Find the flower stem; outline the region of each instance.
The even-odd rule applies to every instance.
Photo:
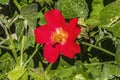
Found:
[[[21,48],[21,52],[20,50],[21,54],[20,64],[22,67],[23,63],[23,58],[24,46],[24,40],[25,36],[23,36],[22,41]]]
[[[15,48],[14,41],[13,43],[12,35],[9,35],[9,38],[11,46],[10,47],[14,57],[16,63],[17,59],[17,54]]]
[[[16,15],[16,16],[12,18],[12,20],[8,23],[7,27],[9,28],[19,17],[19,15]]]
[[[0,48],[7,49],[8,50],[12,50],[10,48],[2,45],[0,45]]]
[[[11,45],[10,44],[10,48],[9,47],[1,46],[1,48],[10,49],[11,50],[14,58],[15,62],[17,61],[17,56],[14,43],[13,40],[10,29],[9,28],[18,18],[18,16],[16,16],[11,22],[5,25],[4,26],[0,20],[0,24],[3,28],[4,29],[7,36],[9,40]],[[8,32],[9,30],[9,34]],[[8,29],[7,30],[7,28],[8,28]],[[6,38],[6,40],[7,40],[7,39]],[[1,42],[1,44],[2,44],[2,43]]]
[[[81,44],[89,46],[97,49],[106,53],[107,54],[114,56],[115,56],[115,54],[107,50],[102,48],[89,43],[82,41]]]
[[[86,66],[93,65],[101,65],[109,63],[116,63],[116,61],[111,61],[107,62],[103,62],[97,63],[93,63],[87,64],[89,63],[82,64]]]
[[[14,3],[17,7],[20,12],[21,7],[17,0],[13,0]]]
[[[37,43],[35,51],[33,53],[25,63],[23,66],[23,67],[27,67],[26,66],[34,56],[38,50],[39,45]]]

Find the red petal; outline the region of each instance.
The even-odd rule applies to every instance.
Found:
[[[48,44],[45,44],[44,49],[44,56],[47,61],[52,63],[56,62],[57,59],[59,55],[59,48],[57,47],[52,47],[54,46],[50,43],[46,43]]]
[[[63,45],[61,45],[61,51],[63,55],[69,57],[69,58],[73,58],[75,55],[81,51],[80,48],[80,47],[77,43],[73,42],[68,42]]]
[[[49,28],[48,25],[46,25],[38,27],[34,30],[36,42],[40,44],[46,43],[46,42],[50,40],[50,36],[51,36],[52,29]]]
[[[55,9],[53,10],[48,11],[45,15],[46,21],[47,21],[49,25],[52,25],[49,27],[53,28],[60,27],[64,27],[66,24],[65,20],[63,16],[59,10]]]
[[[72,18],[68,24],[68,26],[64,29],[68,32],[69,36],[70,41],[71,40],[75,40],[80,32],[81,30],[81,29],[78,25],[77,23],[78,19],[76,18],[73,18],[73,20]]]

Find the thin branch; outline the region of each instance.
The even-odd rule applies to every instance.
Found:
[[[92,44],[82,41],[80,43],[84,45],[86,45],[97,49],[106,53],[107,54],[112,55],[110,56],[115,56],[115,54],[105,49]]]

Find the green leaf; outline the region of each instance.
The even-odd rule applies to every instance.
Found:
[[[57,9],[58,9],[62,12],[66,19],[69,19],[75,17],[86,18],[88,15],[88,8],[87,4],[85,0],[59,0],[57,4],[56,5]]]
[[[100,27],[105,28],[106,28],[111,31],[113,32],[114,36],[119,37],[120,37],[119,33],[120,35],[120,2],[116,1],[114,2],[113,2],[109,4],[106,6],[105,7],[101,12],[100,15],[101,13],[100,18]]]
[[[24,50],[28,49],[30,47],[34,47],[35,41],[34,37],[35,38],[34,36],[25,36],[25,37],[24,41],[25,39],[24,44]],[[18,52],[21,48],[21,42],[16,40],[14,40],[15,46]]]
[[[42,25],[46,24],[46,21],[43,13],[41,12],[39,12],[38,16],[40,17],[40,21],[39,24]]]
[[[93,78],[96,79],[100,76],[102,67],[102,65],[94,65],[94,62],[92,66],[92,62],[91,65],[87,65],[86,67],[87,67],[89,71],[92,75]]]
[[[120,21],[116,23],[112,29],[113,35],[119,38],[120,38]]]
[[[18,80],[26,71],[27,70],[23,68],[18,66],[19,67],[17,67],[8,73],[8,76],[9,80]]]
[[[116,51],[115,58],[118,66],[120,67],[120,44],[119,46],[120,43],[118,43],[118,45]]]
[[[43,7],[47,2],[48,5],[52,5],[50,4],[53,3],[53,1],[51,0],[38,0],[39,4]]]
[[[22,19],[18,19],[15,24],[15,29],[16,27],[15,31],[16,29],[16,33],[18,41],[20,40],[24,31],[24,23]]]
[[[76,71],[76,75],[73,77],[77,77],[75,76],[80,75],[81,75],[80,79],[81,78],[88,80],[93,80],[93,78],[91,77],[93,77],[90,73],[89,67],[88,69],[81,61],[77,61],[75,65],[76,69],[75,73]]]
[[[103,0],[93,0],[92,3],[92,10],[90,14],[90,18],[86,21],[87,24],[91,26],[96,26],[99,22],[100,12],[104,7]]]
[[[4,51],[4,55],[2,51],[1,51],[2,52],[0,56],[0,62],[4,62],[5,61],[9,58],[12,56],[7,52],[5,53]]]
[[[38,5],[39,4],[35,3],[33,4],[32,4],[22,7],[20,12],[22,17],[26,20],[25,25],[28,25],[29,26],[28,33],[29,35],[33,35],[34,32],[33,32],[36,27],[37,23],[38,13],[37,14],[38,9]]]
[[[96,79],[100,76],[101,72],[102,66],[99,61],[100,60],[96,58],[98,57],[94,57],[90,58],[90,63],[87,63],[87,65],[84,65],[92,75],[93,78]]]
[[[75,75],[75,78],[74,76],[72,80],[86,80],[82,74],[79,74]]]
[[[30,0],[27,2],[31,3],[35,0]]]
[[[100,27],[106,28],[110,29],[109,28],[115,27],[113,26],[119,21],[120,15],[120,5],[119,7],[120,3],[120,2],[114,1],[116,2],[113,2],[104,7],[105,8],[101,11],[100,16]]]
[[[14,60],[10,54],[11,53],[6,52],[2,50],[2,54],[0,56],[0,72],[6,73],[11,70],[14,66],[15,64]]]
[[[45,74],[43,69],[39,68],[34,68],[36,69],[31,69],[29,72],[32,77],[36,79],[34,80],[46,80]]]
[[[20,80],[28,80],[28,73],[26,71],[22,76],[21,78],[20,76]]]
[[[36,27],[36,23],[38,14],[37,15],[38,5],[34,3],[35,4],[32,4],[28,6],[23,7],[20,12],[24,19],[26,19],[28,21],[28,25],[32,28],[34,29]]]
[[[9,0],[0,0],[0,4],[1,4],[5,5],[9,3]]]
[[[27,4],[28,0],[20,0],[20,5],[23,6]]]
[[[28,36],[30,37],[25,36],[25,40],[24,44],[25,42],[24,47],[26,49],[30,47],[34,47],[35,41],[35,37],[33,36]]]
[[[45,3],[44,0],[38,0],[39,4],[43,7]]]
[[[63,79],[68,80],[70,80],[73,73],[75,69],[75,67],[71,67],[67,68],[60,66],[55,70],[51,70],[48,75],[50,76],[51,80],[55,80],[54,79],[56,80],[55,77],[58,79],[65,80]]]
[[[52,5],[50,4],[54,2],[51,0],[44,0],[47,4]]]
[[[28,3],[31,3],[35,0],[20,0],[20,4],[22,7],[26,5],[28,5]]]
[[[73,64],[72,60],[71,60],[67,58],[62,56],[61,58],[60,56],[60,60],[59,65],[65,68],[71,67],[72,63]],[[69,64],[66,60],[65,62],[65,59],[69,61],[70,62]],[[70,65],[70,63],[71,63],[71,64]]]
[[[101,73],[100,80],[109,80],[109,77],[110,79],[113,75],[119,77],[120,75],[120,69],[117,65],[111,64],[104,64],[103,69]]]

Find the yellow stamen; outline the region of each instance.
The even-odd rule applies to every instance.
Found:
[[[59,43],[64,44],[65,43],[68,36],[67,32],[65,32],[62,28],[58,28],[58,30],[57,28],[55,32],[53,32],[52,37],[52,41],[55,43]]]

